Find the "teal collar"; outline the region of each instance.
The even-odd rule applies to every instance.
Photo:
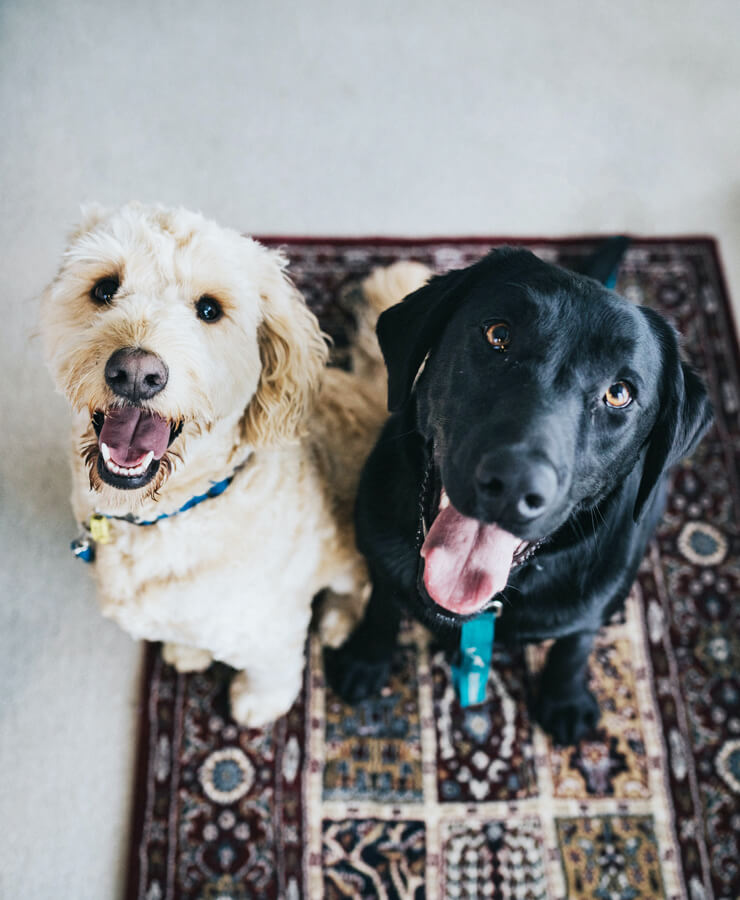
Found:
[[[461,707],[465,708],[486,702],[486,690],[495,636],[495,622],[502,610],[502,601],[496,599],[491,602],[490,608],[474,618],[463,623],[460,636],[459,651],[456,663],[452,667],[452,677]]]

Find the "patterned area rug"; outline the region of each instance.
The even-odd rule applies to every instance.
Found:
[[[537,645],[516,656],[499,650],[490,674],[488,703],[461,711],[453,694],[448,665],[417,626],[405,626],[391,682],[380,698],[349,709],[326,689],[316,640],[309,641],[304,692],[287,716],[265,731],[239,729],[226,718],[228,670],[218,664],[202,675],[180,676],[162,662],[156,646],[148,649],[129,889],[135,898],[414,898],[597,898],[601,900],[737,898],[740,894],[740,646],[737,464],[740,446],[737,348],[715,247],[710,240],[635,240],[620,271],[619,292],[668,315],[684,335],[687,356],[708,380],[716,408],[716,424],[696,455],[677,470],[667,514],[645,560],[623,616],[606,630],[592,657],[593,685],[604,711],[598,731],[575,748],[556,748],[528,719],[525,698],[545,652]],[[405,256],[421,260],[440,271],[470,263],[499,241],[368,241],[284,241],[295,280],[341,349],[345,323],[336,299],[340,291],[371,269]],[[527,241],[542,258],[566,263],[592,250],[594,240]]]

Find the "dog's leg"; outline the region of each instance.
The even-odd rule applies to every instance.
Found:
[[[588,660],[596,634],[592,631],[582,631],[556,640],[550,650],[540,680],[540,692],[533,708],[534,717],[546,732],[553,736],[555,743],[563,746],[574,744],[596,727],[600,714],[597,700],[588,688]]]
[[[210,665],[213,658],[207,650],[190,646],[167,642],[162,645],[162,656],[165,662],[175,667],[178,672],[184,673],[205,671]]]
[[[301,689],[304,660],[303,653],[294,654],[286,654],[286,659],[272,660],[262,668],[250,664],[248,668],[239,672],[233,677],[230,687],[230,706],[232,716],[237,723],[246,727],[261,727],[274,721],[289,710]]]
[[[400,608],[393,598],[392,590],[379,579],[374,579],[374,586],[361,623],[347,641],[337,649],[326,647],[324,651],[325,672],[329,686],[346,702],[355,703],[378,693],[388,680],[400,622]]]

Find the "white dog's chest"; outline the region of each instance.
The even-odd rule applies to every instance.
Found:
[[[99,547],[95,567],[102,610],[136,637],[208,646],[218,658],[228,658],[261,640],[261,629],[271,629],[277,619],[284,630],[286,613],[294,620],[296,630],[303,634],[310,616],[310,599],[320,586],[314,582],[329,523],[321,508],[297,508],[288,492],[279,488],[267,503],[255,503],[254,491],[235,484],[226,494],[151,526],[112,521],[112,543]]]

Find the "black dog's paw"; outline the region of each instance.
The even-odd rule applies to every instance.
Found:
[[[350,704],[355,704],[369,697],[379,694],[388,681],[391,673],[391,660],[387,658],[372,660],[361,657],[351,639],[337,649],[325,647],[323,654],[326,680],[331,688],[341,699]]]
[[[593,694],[585,686],[580,692],[556,694],[556,687],[551,694],[547,689],[543,689],[533,705],[532,713],[534,718],[551,737],[556,745],[563,746],[573,745],[583,738],[594,732],[600,717],[599,705]]]

